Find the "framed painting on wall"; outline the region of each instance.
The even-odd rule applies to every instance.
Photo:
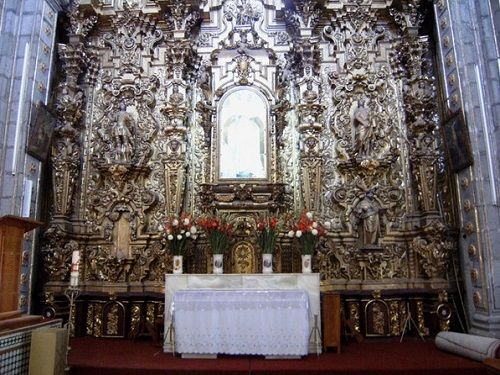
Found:
[[[51,143],[53,131],[55,124],[55,118],[53,115],[43,103],[40,102],[32,106],[31,120],[27,146],[27,153],[42,161],[46,160]]]
[[[449,165],[454,172],[458,172],[472,165],[473,163],[473,159],[469,135],[467,126],[464,120],[463,112],[460,110],[453,113],[444,121],[443,132],[444,140],[448,156]]]

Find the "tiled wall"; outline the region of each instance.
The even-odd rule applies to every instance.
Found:
[[[5,375],[21,375],[28,374],[29,368],[30,347],[31,341],[31,335],[34,329],[49,328],[57,328],[61,327],[61,321],[59,320],[47,321],[46,323],[38,324],[35,326],[16,330],[4,335],[0,335],[0,374]]]

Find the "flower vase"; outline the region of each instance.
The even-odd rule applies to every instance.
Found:
[[[312,271],[312,255],[308,254],[304,254],[306,255],[301,255],[302,261],[302,273],[311,273]]]
[[[183,256],[181,255],[174,255],[173,258],[173,274],[182,274],[183,272]]]
[[[223,272],[223,254],[213,254],[213,273],[216,274],[222,274]]]
[[[272,254],[268,254],[264,253],[266,254],[262,254],[262,264],[263,268],[262,269],[262,273],[273,273],[273,269],[272,260],[273,255]]]

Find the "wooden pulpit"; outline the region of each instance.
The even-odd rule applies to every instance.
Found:
[[[19,304],[19,296],[20,270],[22,262],[22,258],[23,238],[25,233],[42,225],[43,223],[26,218],[11,215],[7,215],[0,218],[0,289],[1,293],[0,302],[0,320],[14,318],[20,315]]]

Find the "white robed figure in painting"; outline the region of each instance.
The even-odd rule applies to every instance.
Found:
[[[260,96],[252,91],[248,90],[238,92],[232,93],[225,101],[221,111],[220,128],[220,159],[219,164],[220,168],[219,175],[222,178],[266,178],[266,128],[265,124],[266,108],[265,104]]]

